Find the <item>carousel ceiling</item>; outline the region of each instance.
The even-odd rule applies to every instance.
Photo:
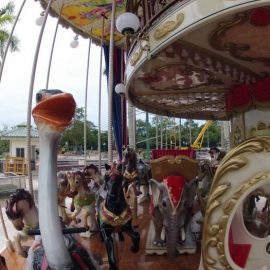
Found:
[[[129,97],[135,105],[141,109],[158,114],[179,117],[199,119],[228,119],[225,101],[227,93],[235,86],[242,84],[250,84],[260,79],[270,75],[270,7],[261,7],[253,10],[249,10],[231,15],[190,32],[182,38],[169,45],[156,54],[137,71],[130,84],[128,92]]]
[[[109,41],[112,1],[110,0],[59,0],[57,1],[53,1],[50,10],[50,14],[54,16],[61,17],[60,21],[63,25],[67,27],[71,27],[76,33],[85,37],[92,36],[94,40],[99,41],[101,38],[102,33],[103,15],[105,16],[104,25],[104,38],[105,42]],[[125,11],[126,0],[116,0],[116,18],[120,14]],[[123,36],[119,32],[115,31],[115,44],[119,46],[123,45]],[[49,1],[47,0],[39,0],[44,9],[46,8]]]

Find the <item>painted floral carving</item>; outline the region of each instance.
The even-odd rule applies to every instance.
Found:
[[[268,7],[261,7],[259,8],[236,14],[232,19],[221,22],[215,30],[209,35],[209,42],[216,50],[227,51],[234,57],[245,61],[256,62],[261,62],[270,67],[270,11]],[[259,67],[255,71],[259,71]]]

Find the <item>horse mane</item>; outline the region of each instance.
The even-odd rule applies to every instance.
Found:
[[[29,209],[31,209],[35,204],[32,195],[27,191],[23,189],[17,189],[14,193],[10,195],[10,198],[6,200],[5,205],[5,210],[6,214],[10,220],[12,220],[23,217],[23,211],[18,209],[16,204],[20,201],[22,200],[26,200],[27,201],[29,205]],[[14,209],[14,205],[16,205],[16,212]]]

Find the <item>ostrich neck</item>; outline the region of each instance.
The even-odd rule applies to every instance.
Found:
[[[39,124],[40,146],[40,160],[39,183],[38,189],[39,195],[39,223],[43,244],[50,268],[57,270],[72,269],[72,260],[66,247],[62,233],[62,228],[58,214],[57,197],[57,145],[60,136],[60,132],[45,124]]]

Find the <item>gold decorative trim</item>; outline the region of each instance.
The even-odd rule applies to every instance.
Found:
[[[134,53],[133,54],[130,60],[130,65],[132,66],[136,65],[136,64],[140,59],[143,53],[143,50],[140,46],[139,49]]]
[[[181,175],[186,178],[185,179],[186,181],[190,181],[196,177],[198,173],[199,167],[198,161],[192,159],[186,156],[180,155],[179,155],[175,157],[171,155],[167,155],[169,156],[164,156],[157,159],[151,161],[152,175],[153,179],[160,182],[167,176],[172,174],[177,175]]]
[[[127,223],[131,218],[131,211],[129,207],[128,207],[119,215],[117,215],[108,210],[105,206],[105,202],[103,202],[101,206],[101,211],[100,213],[102,222],[103,222],[110,225],[114,227],[123,225]]]
[[[169,20],[164,22],[160,27],[155,30],[154,34],[154,38],[157,40],[158,40],[164,37],[170,32],[174,30],[181,25],[184,20],[185,16],[183,13],[178,13],[176,17],[176,20]]]
[[[220,183],[222,177],[229,172],[241,169],[248,163],[248,159],[240,155],[248,153],[270,152],[270,137],[255,137],[257,138],[252,138],[241,144],[227,154],[222,161],[216,172],[208,199],[204,224],[208,224],[203,228],[202,255],[202,261],[205,270],[223,270],[217,267],[217,259],[224,269],[232,269],[226,258],[224,243],[226,241],[225,236],[227,226],[229,218],[236,204],[240,198],[246,191],[259,182],[270,178],[270,172],[265,172],[261,173],[247,181],[241,183],[228,201],[222,203],[220,199],[230,190],[230,183]],[[217,221],[217,218],[213,219],[213,212],[218,209],[223,211],[223,215]],[[210,248],[215,248],[219,256],[216,260],[211,255]]]

